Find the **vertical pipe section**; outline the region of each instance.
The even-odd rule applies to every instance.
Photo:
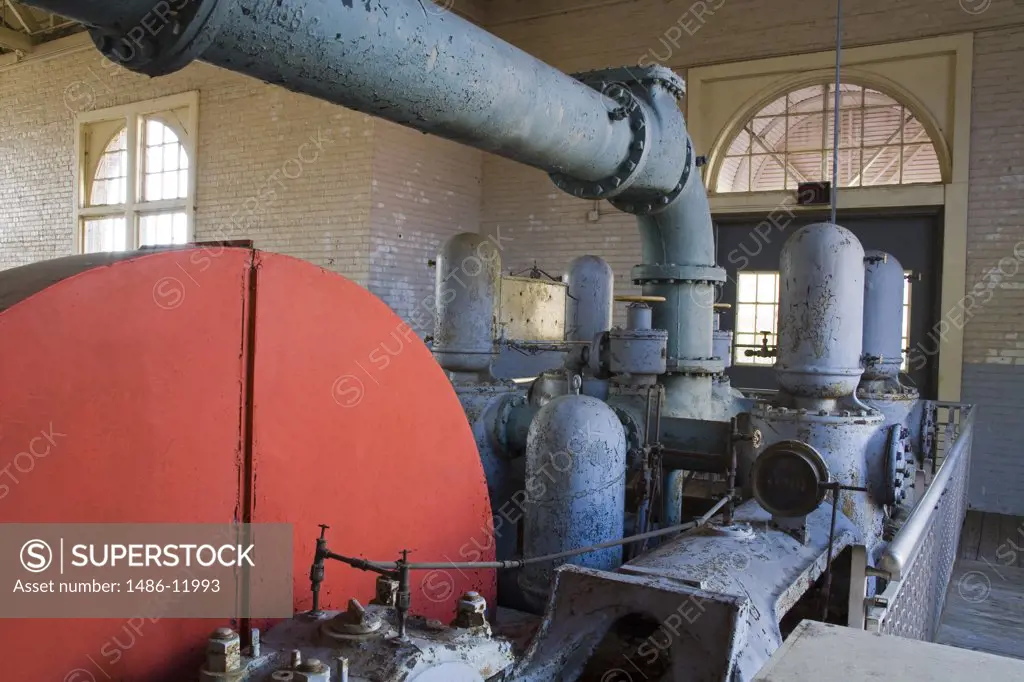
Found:
[[[500,286],[501,260],[497,248],[486,236],[473,233],[461,233],[450,238],[445,242],[437,258],[435,290],[436,303],[433,353],[442,368],[451,372],[488,373],[497,351],[495,343],[496,303]]]
[[[541,169],[592,182],[614,174],[627,157],[632,135],[627,120],[612,120],[610,114],[619,104],[451,12],[444,11],[427,0],[389,0],[385,3],[344,0],[235,0],[220,22],[211,22],[212,42],[200,55],[201,60],[268,82],[522,162]]]
[[[614,273],[608,262],[598,256],[584,255],[572,260],[564,279],[568,285],[566,308],[566,341],[592,342],[597,334],[609,330],[612,325],[613,309]]]
[[[884,380],[897,381],[902,361],[902,332],[905,279],[902,264],[891,255],[878,250],[867,250],[865,254],[864,320],[863,325],[863,351],[865,362],[863,381]]]
[[[713,344],[715,284],[725,280],[724,271],[715,265],[714,235],[706,192],[697,170],[692,166],[685,186],[677,199],[662,212],[638,217],[644,264],[633,269],[633,279],[643,284],[643,295],[664,297],[666,301],[653,303],[653,328],[668,330],[668,374],[661,379],[666,388],[666,416],[704,419],[711,404],[712,375],[723,370],[721,361],[715,362]]]

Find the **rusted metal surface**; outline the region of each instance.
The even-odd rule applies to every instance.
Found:
[[[642,614],[661,624],[657,631],[635,651],[626,652],[637,662],[650,657],[668,658],[669,679],[741,682],[751,679],[782,641],[779,621],[824,571],[830,515],[828,505],[811,514],[812,540],[807,546],[770,527],[768,514],[751,501],[736,510],[736,525],[722,530],[710,527],[680,536],[610,574],[567,565],[556,573],[555,587],[540,629],[523,659],[513,668],[511,679],[533,682],[575,679],[594,650],[616,622],[631,614]],[[841,518],[834,549],[836,555],[852,541],[856,530]],[[621,658],[622,670],[631,669],[627,657]]]
[[[559,282],[531,278],[503,276],[500,283],[500,302],[498,320],[499,336],[504,339],[534,341],[563,341],[566,337],[567,284]]]

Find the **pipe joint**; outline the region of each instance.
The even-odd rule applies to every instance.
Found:
[[[677,101],[685,92],[685,83],[680,77],[665,67],[653,66],[640,69],[618,68],[575,74],[575,78],[604,95],[610,104],[608,116],[611,121],[630,126],[631,140],[625,156],[611,175],[595,180],[584,180],[560,173],[552,173],[551,177],[556,186],[573,196],[594,200],[607,199],[619,210],[644,216],[664,209],[681,193],[695,164],[695,157]]]
[[[182,68],[200,56],[216,35],[216,30],[231,3],[214,0],[165,0],[157,3],[147,3],[142,7],[143,14],[126,10],[124,16],[130,20],[121,20],[114,24],[95,26],[90,29],[90,35],[95,45],[105,57],[127,69],[153,77],[166,75]]]

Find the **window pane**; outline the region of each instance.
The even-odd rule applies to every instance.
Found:
[[[83,222],[83,252],[88,253],[123,251],[127,249],[127,237],[126,222],[123,217],[88,219]]]
[[[735,342],[734,363],[750,365],[772,365],[775,361],[773,357],[747,356],[745,352],[749,350],[759,351],[762,347],[764,337],[760,332],[768,332],[767,341],[770,348],[777,344],[777,331],[779,274],[775,272],[748,272],[739,274],[737,281],[737,296],[735,326]]]
[[[793,189],[799,181],[831,180],[831,164],[822,161],[832,155],[834,122],[832,113],[834,85],[816,85],[801,88],[773,101],[750,117],[743,129],[726,147],[727,151],[714,182],[715,191],[721,193]],[[845,82],[840,88],[838,184],[843,187],[853,187],[941,181],[941,170],[935,148],[925,129],[905,106],[883,93]]]
[[[87,204],[91,206],[112,205],[120,204],[126,202],[127,176],[127,128],[122,128],[109,142],[98,160],[95,172],[93,176]]]
[[[757,299],[757,273],[744,273],[742,272],[738,274],[737,287],[737,302],[755,302]]]
[[[759,273],[757,276],[757,302],[768,302],[775,303],[778,277],[778,273]]]
[[[141,215],[140,220],[140,246],[151,246],[160,245],[183,244],[187,242],[187,217],[184,211]]]
[[[183,198],[187,196],[187,182],[180,181],[180,169],[188,167],[187,154],[175,131],[156,118],[148,118],[146,122],[144,143],[145,155],[143,190],[143,201],[150,201]]]

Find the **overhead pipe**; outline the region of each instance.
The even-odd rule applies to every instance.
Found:
[[[196,59],[546,170],[560,189],[583,199],[608,199],[615,207],[638,216],[645,262],[633,270],[633,278],[647,293],[667,299],[654,305],[654,324],[669,331],[668,372],[662,379],[669,390],[668,416],[701,417],[710,403],[711,376],[724,370],[712,350],[714,286],[726,278],[714,262],[713,235],[706,194],[697,169],[695,156],[677,100],[683,93],[683,81],[669,70],[659,67],[602,70],[570,77],[464,19],[425,0],[390,0],[386,3],[345,0],[154,0],[125,0],[116,4],[95,0],[30,0],[29,4],[85,22],[99,50],[123,67],[153,76],[171,73]]]

